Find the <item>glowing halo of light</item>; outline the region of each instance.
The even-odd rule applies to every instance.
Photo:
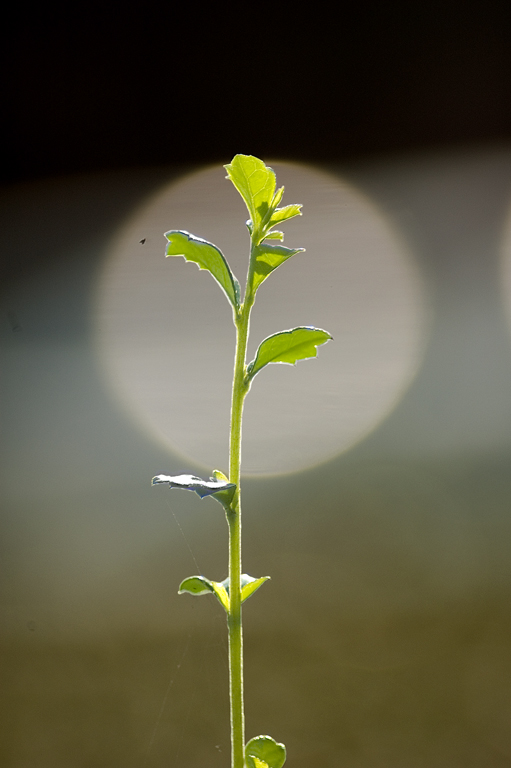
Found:
[[[287,187],[283,204],[302,202],[304,215],[285,224],[285,245],[307,248],[276,270],[260,288],[252,316],[248,360],[252,359],[260,341],[271,333],[305,324],[327,329],[335,339],[318,350],[318,360],[302,361],[297,366],[271,365],[255,378],[245,409],[243,455],[244,473],[281,474],[299,471],[327,461],[367,436],[392,411],[412,380],[422,357],[426,314],[422,281],[398,234],[371,201],[339,177],[313,167],[287,162],[271,162],[279,184]],[[227,467],[229,411],[235,335],[229,303],[210,274],[179,258],[164,259],[164,231],[182,228],[219,246],[243,286],[247,267],[248,243],[245,205],[219,165],[189,174],[162,188],[140,207],[117,234],[101,272],[97,293],[96,326],[99,353],[105,373],[123,403],[145,428],[184,459],[209,469]]]

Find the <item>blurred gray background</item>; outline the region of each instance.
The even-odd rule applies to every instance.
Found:
[[[287,744],[289,765],[361,768],[500,768],[511,765],[511,394],[510,271],[511,149],[494,144],[452,150],[393,154],[325,166],[364,194],[402,237],[424,285],[431,319],[417,373],[388,416],[361,442],[327,462],[297,474],[269,478],[246,476],[244,488],[244,571],[273,577],[245,607],[246,695],[247,736],[266,733]],[[117,399],[99,361],[96,336],[97,284],[114,237],[150,195],[187,170],[168,165],[15,183],[3,191],[0,243],[8,265],[1,298],[2,536],[1,575],[2,763],[7,768],[228,766],[229,759],[226,627],[222,609],[214,599],[177,596],[179,581],[195,572],[224,579],[228,533],[220,506],[189,494],[149,487],[155,472],[205,471],[164,447]]]

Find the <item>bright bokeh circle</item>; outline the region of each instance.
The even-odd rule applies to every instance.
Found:
[[[278,185],[286,185],[283,204],[302,203],[304,215],[284,224],[286,246],[307,248],[277,269],[260,288],[252,314],[248,360],[253,358],[260,340],[273,333],[301,325],[311,325],[328,330],[335,339],[318,349],[318,358],[294,365],[270,365],[256,376],[246,402],[243,429],[243,472],[277,474],[298,471],[325,461],[360,441],[394,408],[414,376],[422,356],[426,316],[422,281],[399,236],[382,214],[362,193],[335,175],[304,165],[274,162]],[[140,423],[178,454],[210,469],[227,467],[230,398],[235,336],[230,305],[212,276],[180,258],[164,258],[164,231],[182,228],[219,246],[243,287],[246,276],[249,241],[245,223],[248,211],[220,165],[192,173],[160,189],[125,224],[113,242],[102,269],[98,287],[96,321],[98,347],[105,373],[120,399]]]

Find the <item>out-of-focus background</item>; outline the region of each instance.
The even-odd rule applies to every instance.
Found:
[[[307,247],[263,284],[254,312],[252,348],[267,334],[302,323],[326,327],[334,336],[314,360],[264,371],[254,381],[245,421],[244,570],[273,578],[245,606],[247,737],[266,732],[288,746],[288,764],[297,768],[503,768],[511,764],[511,142],[509,13],[490,3],[361,8],[335,21],[326,9],[309,9],[294,20],[269,8],[206,11],[126,3],[120,11],[93,5],[14,9],[2,59],[5,107],[1,201],[1,564],[0,597],[2,690],[1,761],[6,768],[168,768],[229,765],[226,621],[215,599],[176,595],[180,580],[197,572],[219,581],[226,576],[227,532],[222,510],[213,501],[149,485],[153,474],[226,469],[229,393],[233,338],[229,307],[213,279],[182,260],[164,260],[164,230],[181,227],[218,244],[243,279],[246,212],[221,167],[238,152],[258,155],[274,167],[288,202],[304,202],[304,216],[286,225],[286,245]]]

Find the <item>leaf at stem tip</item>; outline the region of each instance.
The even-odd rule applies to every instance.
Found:
[[[231,163],[224,166],[230,179],[242,197],[250,214],[251,224],[254,230],[260,231],[263,219],[269,211],[275,194],[276,179],[274,171],[261,160],[253,156],[238,154],[233,159]]]
[[[262,282],[268,277],[268,275],[288,259],[299,252],[305,252],[304,248],[292,249],[282,246],[263,243],[254,247],[253,251],[255,259],[252,287],[254,293]]]
[[[227,177],[234,185],[244,200],[250,215],[250,219],[247,224],[253,243],[257,245],[266,238],[283,239],[282,233],[270,233],[273,226],[297,215],[301,215],[301,205],[289,205],[282,208],[278,208],[284,193],[284,186],[275,191],[276,179],[274,171],[261,160],[253,156],[238,154],[233,159],[231,163],[224,166],[227,171]]]
[[[247,377],[249,381],[264,367],[270,363],[281,363],[294,364],[299,360],[317,357],[317,346],[321,345],[333,338],[327,331],[313,327],[298,327],[290,330],[280,332],[266,338],[260,345],[253,361],[247,367]]]
[[[165,236],[169,242],[166,249],[166,256],[182,256],[185,260],[196,263],[200,269],[209,271],[219,284],[234,308],[238,310],[240,302],[240,284],[233,274],[227,261],[221,251],[214,245],[185,231],[173,231],[165,232]]]
[[[224,479],[213,476],[208,482],[196,476],[184,474],[176,476],[169,476],[161,474],[152,478],[151,485],[162,484],[168,483],[171,488],[178,488],[193,491],[199,495],[201,499],[207,496],[211,496],[221,503],[224,507],[230,504],[237,485],[230,483],[223,475]]]
[[[250,740],[245,747],[245,759],[248,768],[264,768],[265,765],[269,768],[282,768],[286,759],[286,750],[284,744],[278,743],[269,736],[259,736]]]

